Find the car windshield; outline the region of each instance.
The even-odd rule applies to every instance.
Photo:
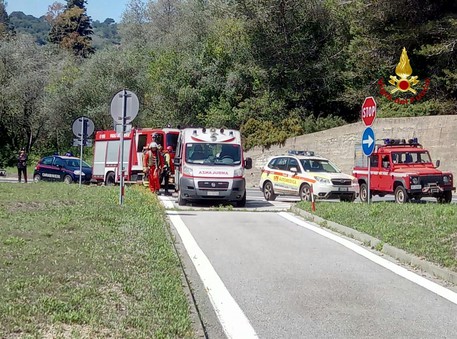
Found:
[[[425,152],[396,152],[392,153],[392,162],[395,164],[404,164],[425,163],[432,163],[429,153],[424,151]]]
[[[186,145],[185,158],[187,163],[195,164],[214,165],[226,165],[224,166],[239,165],[241,162],[241,150],[240,145],[236,144],[205,143],[190,143]]]
[[[303,167],[306,172],[320,172],[335,173],[339,173],[340,171],[327,160],[317,159],[301,159],[300,161]]]
[[[67,166],[72,167],[79,168],[80,166],[80,160],[78,159],[65,159]],[[83,167],[90,168],[91,166],[84,161],[82,161],[82,163]]]

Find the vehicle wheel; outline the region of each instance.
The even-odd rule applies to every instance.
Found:
[[[397,186],[394,193],[395,197],[395,201],[400,204],[402,204],[408,202],[409,200],[408,194],[403,186]]]
[[[245,207],[246,203],[246,190],[245,192],[242,199],[236,202],[236,206],[239,207]]]
[[[450,191],[445,191],[442,196],[438,197],[437,198],[438,203],[450,203],[452,200],[452,192]]]
[[[263,192],[265,200],[269,201],[273,201],[275,200],[277,196],[274,192],[273,186],[271,182],[269,181],[268,180],[265,184],[264,183]]]
[[[114,172],[109,172],[106,177],[105,184],[107,186],[114,186],[115,184],[115,176]]]
[[[42,179],[41,175],[39,174],[35,174],[33,178],[34,182],[40,182]]]
[[[359,195],[361,202],[368,202],[368,185],[366,183],[362,183],[360,186],[360,190]]]
[[[69,184],[71,184],[73,181],[72,177],[68,175],[67,174],[64,178],[64,183]]]
[[[350,196],[341,196],[340,199],[341,202],[354,202],[356,197],[355,198],[355,194],[354,194]]]
[[[310,185],[307,184],[303,184],[300,188],[300,199],[303,201],[311,201],[311,189]]]
[[[181,193],[178,192],[178,205],[181,206],[186,206],[187,202],[187,200],[182,197]]]

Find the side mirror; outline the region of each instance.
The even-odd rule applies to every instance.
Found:
[[[436,167],[437,169],[440,165],[440,160],[436,160]]]
[[[248,170],[252,168],[252,159],[249,157],[248,156],[245,160],[245,166],[244,164],[245,169],[249,169]]]
[[[177,157],[176,156],[173,160],[173,164],[176,166],[180,166],[181,164],[181,158]]]
[[[291,172],[295,173],[299,172],[298,171],[297,167],[291,167],[290,170]]]

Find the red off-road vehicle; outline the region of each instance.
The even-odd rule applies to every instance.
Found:
[[[423,197],[436,197],[439,203],[450,203],[452,199],[452,191],[455,191],[452,173],[438,170],[440,160],[433,164],[428,151],[421,146],[415,138],[408,141],[397,139],[385,139],[383,145],[376,145],[374,152],[370,157],[370,194],[382,196],[389,194],[394,194],[396,203],[405,203],[411,199],[419,200]],[[360,198],[362,202],[368,201],[368,159],[363,154],[360,146],[356,146],[355,155],[355,166],[352,173],[358,180],[360,188]]]

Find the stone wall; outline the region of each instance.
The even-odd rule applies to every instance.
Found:
[[[268,149],[257,147],[249,151],[245,154],[253,159],[253,169],[246,172],[248,187],[257,187],[260,179],[260,170],[270,156],[284,154],[289,150],[312,150],[317,154],[329,159],[340,167],[343,172],[351,173],[354,161],[354,149],[355,143],[360,143],[363,131],[365,127],[362,122],[358,122],[340,127],[287,139],[284,146],[273,146]],[[434,116],[411,118],[392,118],[376,119],[372,127],[379,142],[384,138],[393,138],[408,139],[416,136],[420,143],[429,150],[433,161],[440,159],[441,163],[440,169],[447,170],[457,173],[457,115],[449,116]]]

